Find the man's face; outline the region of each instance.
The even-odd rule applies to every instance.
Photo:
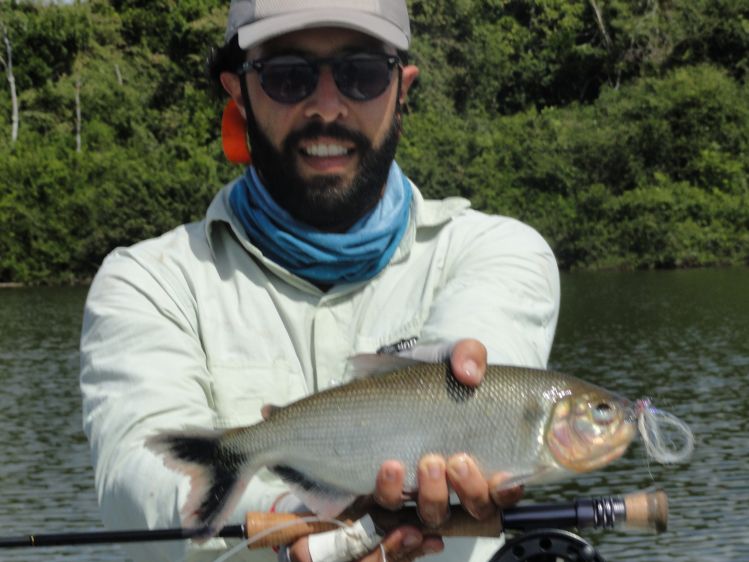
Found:
[[[325,230],[343,230],[358,220],[377,203],[384,187],[400,134],[400,102],[418,73],[417,67],[404,67],[399,91],[398,67],[393,69],[390,84],[381,95],[366,101],[352,100],[341,93],[335,83],[329,65],[322,65],[316,89],[308,97],[296,103],[288,104],[275,101],[263,90],[256,72],[249,72],[246,77],[251,106],[247,121],[254,163],[270,193],[278,203],[299,220]],[[393,49],[364,34],[337,28],[302,30],[280,37],[250,50],[247,58],[255,60],[279,54],[300,54],[311,59],[335,56],[347,52],[358,51],[396,53]],[[227,87],[234,98],[235,88]],[[242,106],[240,94],[235,100]]]

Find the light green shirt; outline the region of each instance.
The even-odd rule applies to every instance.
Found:
[[[263,257],[250,242],[230,209],[227,186],[217,194],[202,222],[184,225],[160,237],[111,252],[92,284],[86,305],[81,342],[81,381],[84,429],[91,444],[98,496],[104,522],[111,528],[175,527],[189,490],[189,478],[164,467],[162,460],[144,447],[144,439],[158,430],[191,427],[228,427],[258,422],[262,404],[282,405],[316,391],[347,381],[347,358],[415,337],[420,345],[475,337],[487,346],[490,362],[545,367],[550,352],[559,308],[559,277],[553,254],[543,239],[531,228],[515,220],[472,211],[465,199],[425,201],[415,187],[408,230],[389,265],[369,282],[339,285],[325,292]],[[153,543],[131,548],[135,560],[214,560],[225,541],[216,538],[199,548],[180,543]],[[266,511],[285,487],[265,469],[252,479],[232,519],[237,523],[245,511]],[[444,560],[486,560],[497,544],[493,540],[470,557],[475,540],[452,540]],[[271,550],[259,550],[231,560],[276,560]]]

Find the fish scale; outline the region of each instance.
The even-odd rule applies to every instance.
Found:
[[[225,517],[230,496],[241,494],[240,484],[261,467],[277,468],[282,477],[293,477],[308,493],[324,495],[356,496],[372,493],[379,466],[386,460],[399,459],[406,466],[406,490],[416,489],[416,468],[420,458],[432,452],[446,457],[463,452],[471,454],[486,477],[501,470],[519,481],[550,481],[569,474],[578,454],[586,461],[593,454],[606,456],[631,442],[635,432],[624,415],[629,402],[607,391],[569,375],[544,370],[490,365],[479,388],[470,388],[457,383],[446,364],[417,363],[388,374],[363,378],[307,397],[284,408],[275,408],[268,420],[252,426],[197,436],[174,432],[155,437],[148,445],[169,458],[168,464],[193,475],[193,487],[185,511],[193,524],[215,525]],[[615,416],[617,424],[596,425],[591,409],[605,404],[607,408],[597,416]],[[577,444],[579,428],[592,431],[590,443]],[[549,434],[561,443],[552,451]],[[196,450],[207,451],[202,462]],[[204,439],[196,444],[189,439]]]

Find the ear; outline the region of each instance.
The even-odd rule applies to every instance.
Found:
[[[227,72],[222,72],[220,75],[220,80],[222,85],[227,93],[234,102],[242,117],[246,119],[246,115],[241,93],[240,79],[244,79],[235,73]]]
[[[403,66],[401,83],[400,100],[401,105],[405,104],[408,92],[415,81],[419,74],[419,69],[414,65]]]

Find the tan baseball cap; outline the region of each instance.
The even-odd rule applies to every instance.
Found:
[[[303,29],[323,27],[339,27],[355,30],[377,38],[397,49],[408,50],[411,37],[408,12],[405,0],[232,0],[225,35],[226,43],[237,33],[240,48],[246,49],[277,36]]]

